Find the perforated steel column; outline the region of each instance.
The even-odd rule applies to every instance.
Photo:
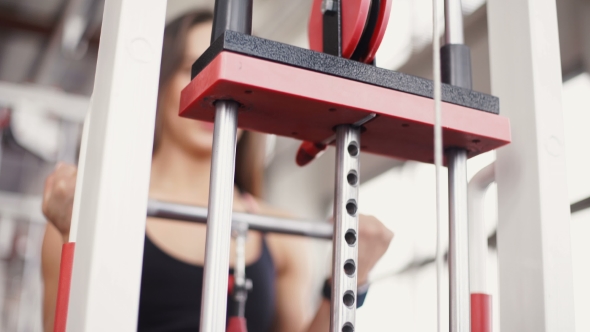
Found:
[[[358,240],[357,242],[358,224],[358,203],[360,143],[360,128],[347,125],[337,127],[336,148],[337,146],[334,213],[333,260],[332,278],[331,321],[331,332],[351,332],[355,331],[357,278]]]

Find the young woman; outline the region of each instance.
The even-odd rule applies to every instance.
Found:
[[[190,82],[191,65],[208,47],[211,33],[212,15],[204,11],[183,16],[169,24],[165,30],[156,129],[149,196],[158,200],[205,206],[208,198],[213,124],[178,117],[180,91]],[[192,223],[147,218],[138,326],[139,331],[195,331],[199,329],[206,226]],[[315,294],[310,294],[310,254],[303,238],[276,234],[264,235],[250,230],[246,245],[246,276],[253,281],[253,288],[249,296],[245,314],[250,332],[282,332],[329,331],[330,302],[325,298],[317,310],[312,311]],[[47,179],[44,193],[43,210],[48,220],[43,247],[43,273],[45,289],[44,306],[44,324],[46,332],[52,331],[62,244],[68,240],[76,175],[76,167],[62,164]],[[234,210],[278,216],[286,215],[266,205],[261,201],[264,151],[263,135],[239,131],[234,198]],[[358,279],[359,286],[366,283],[369,272],[387,249],[394,235],[376,219],[368,216],[360,216]],[[233,254],[229,265],[235,264]]]

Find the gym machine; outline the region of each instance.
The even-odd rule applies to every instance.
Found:
[[[391,0],[314,0],[309,28],[312,51],[252,36],[252,0],[216,0],[211,46],[192,66],[192,82],[182,91],[180,116],[215,123],[208,213],[201,332],[225,332],[227,307],[229,250],[232,228],[238,242],[242,241],[247,228],[329,238],[324,229],[304,230],[275,223],[265,227],[236,213],[232,214],[236,132],[238,128],[296,138],[304,141],[296,159],[301,166],[311,161],[329,144],[336,145],[336,181],[334,201],[334,226],[330,229],[333,246],[331,332],[355,332],[357,242],[359,170],[359,156],[361,151],[428,163],[434,163],[433,81],[380,68],[374,66],[375,54],[383,37],[391,8]],[[509,120],[499,115],[499,98],[471,90],[469,51],[463,44],[460,0],[445,0],[446,43],[441,52],[443,81],[441,99],[442,136],[449,175],[450,246],[449,257],[451,296],[450,324],[452,332],[472,331],[469,286],[466,159],[510,143],[511,138]],[[88,204],[93,186],[100,186],[101,193],[109,186],[103,183],[90,183],[80,171],[73,216],[71,243],[64,245],[55,331],[99,329],[87,319],[100,309],[89,300],[82,302],[84,315],[68,317],[68,302],[72,267],[100,258],[92,243],[83,244],[93,257],[83,263],[73,255],[77,234],[103,236],[105,229],[78,224],[78,220],[93,218]],[[129,40],[130,61],[138,78],[145,75],[150,83],[156,74],[153,67],[140,74],[143,64],[155,61],[153,51],[161,48],[161,17],[156,14],[159,4],[154,4],[149,17],[155,21],[150,37]],[[136,212],[141,208],[149,214],[187,220],[203,218],[203,211],[197,213],[190,207],[138,200],[129,213],[130,219],[140,220]],[[95,102],[86,125],[82,149],[94,148],[100,139],[116,139],[97,129],[124,119],[108,118],[93,109],[108,106]],[[100,271],[93,270],[72,281],[72,288],[84,290],[76,298],[101,298],[100,290],[88,286]],[[125,5],[137,0],[107,1],[105,9],[118,14],[115,18],[127,23],[139,13],[125,12]],[[155,100],[151,97],[139,101],[122,98],[111,103],[154,110]],[[135,130],[144,138],[154,131],[149,112]],[[247,291],[247,278],[237,269],[233,284]],[[138,84],[137,91],[150,96],[155,93],[153,86]],[[121,35],[132,35],[138,28],[120,23]],[[134,274],[120,284],[130,284],[140,261],[128,263]],[[123,330],[133,330],[132,321],[115,322]],[[138,294],[135,290],[119,289],[128,298]],[[102,42],[115,45],[121,36],[116,35]],[[92,98],[99,98],[104,91],[102,83]],[[145,177],[149,169],[141,168],[136,171]],[[149,155],[142,150],[141,159],[147,163]],[[104,172],[113,172],[106,160]],[[81,161],[91,158],[82,150]],[[129,242],[139,243],[139,234]],[[237,251],[238,262],[244,257]]]
[[[334,213],[331,331],[353,332],[355,325],[355,313],[357,248],[356,237],[357,228],[359,156],[361,150],[406,159],[432,162],[433,150],[432,82],[372,66],[361,61],[372,62],[374,52],[357,51],[365,29],[375,29],[371,36],[379,35],[387,20],[386,14],[373,14],[388,9],[387,1],[318,1],[314,2],[310,23],[310,45],[320,53],[250,36],[251,6],[240,2],[242,8],[230,1],[217,1],[212,45],[193,66],[193,82],[182,92],[180,116],[215,122],[212,182],[210,195],[206,261],[205,278],[201,330],[206,331],[222,331],[225,327],[225,318],[215,312],[224,312],[226,303],[219,299],[228,286],[223,282],[227,269],[229,235],[232,179],[236,124],[238,115],[241,128],[297,138],[320,144],[304,143],[297,158],[298,162],[306,144],[320,149],[332,140],[336,147],[336,181]],[[508,120],[498,115],[498,99],[471,90],[469,51],[462,43],[461,7],[459,1],[447,1],[447,43],[442,52],[443,79],[447,82],[442,89],[443,138],[450,181],[450,235],[451,331],[470,331],[470,303],[468,258],[466,158],[500,147],[511,140]],[[370,17],[381,17],[382,25],[373,27],[365,21]],[[306,160],[314,159],[313,149]],[[358,61],[352,60],[356,52]]]

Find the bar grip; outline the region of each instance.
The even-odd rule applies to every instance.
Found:
[[[63,243],[60,266],[60,273],[59,277],[57,298],[53,332],[66,332],[66,327],[71,280],[75,247],[75,242]]]
[[[231,275],[228,275],[228,295],[232,295],[233,293],[235,283],[235,279],[233,275],[229,274]]]
[[[316,158],[324,152],[327,147],[327,145],[320,143],[316,143],[304,141],[301,145],[296,155],[296,161],[297,165],[301,166],[305,166]]]
[[[234,316],[229,318],[228,324],[226,332],[247,332],[247,328],[246,319],[243,317],[238,317]]]

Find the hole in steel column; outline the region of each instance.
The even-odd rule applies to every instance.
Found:
[[[346,291],[343,297],[343,302],[347,307],[351,307],[354,305],[355,301],[354,293],[351,291]]]
[[[351,156],[355,157],[359,154],[359,150],[358,145],[356,142],[351,142],[348,146],[348,151]]]
[[[358,182],[358,175],[357,177],[356,171],[352,170],[348,173],[347,178],[348,183],[352,186],[355,186]]]
[[[350,277],[352,277],[354,274],[356,270],[356,268],[355,264],[353,260],[347,260],[344,265],[344,270],[346,274]]]
[[[357,206],[355,200],[350,200],[346,205],[346,209],[349,215],[353,216],[356,214],[357,210]]]
[[[354,332],[354,328],[352,324],[350,323],[345,323],[343,327],[342,328],[342,332]]]
[[[352,246],[356,244],[356,231],[352,229],[349,229],[345,234],[345,240],[349,246]]]

